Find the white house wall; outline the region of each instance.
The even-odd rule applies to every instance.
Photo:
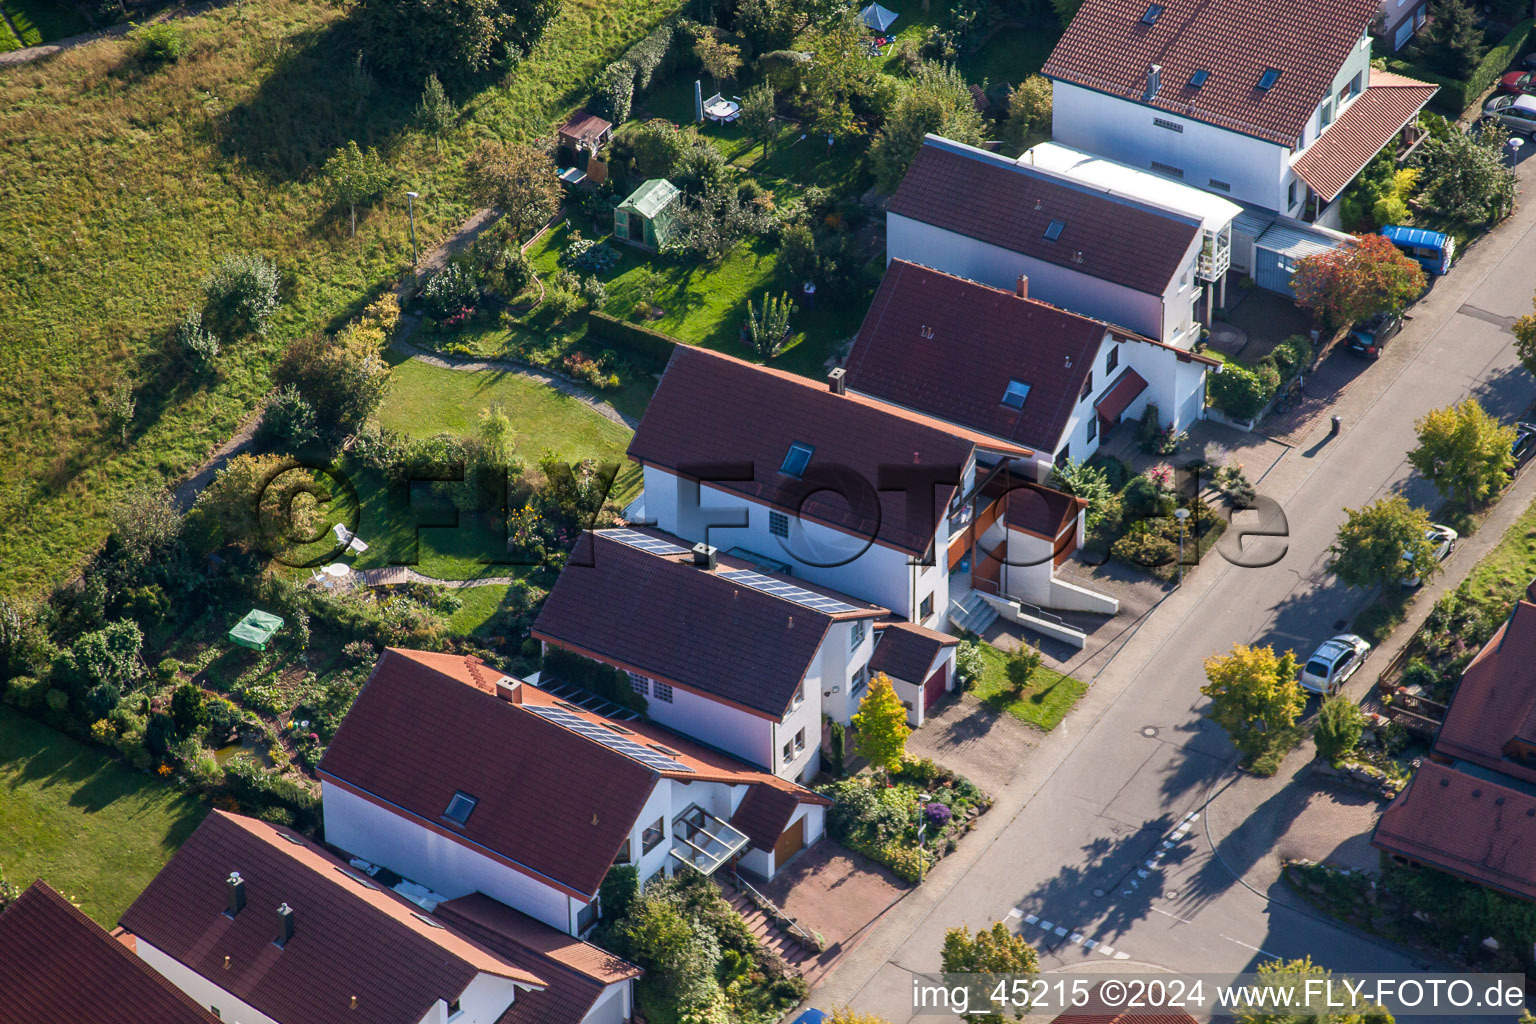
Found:
[[[1126,342],[1120,344],[1120,367],[1129,366],[1148,382],[1148,387],[1122,416],[1127,421],[1141,417],[1148,403],[1157,404],[1160,424],[1186,430],[1203,416],[1206,364],[1192,359],[1181,360],[1177,352],[1144,343]],[[1121,371],[1118,367],[1110,376],[1117,376]]]
[[[1163,296],[1142,293],[1120,284],[1086,274],[893,213],[887,213],[887,261],[898,258],[1012,292],[1020,275],[1029,277],[1029,296],[1072,311],[1113,323],[1164,341],[1165,317]],[[1178,281],[1169,282],[1169,290],[1177,292]]]
[[[653,684],[647,697],[647,717],[659,724],[717,747],[767,771],[774,771],[777,765],[774,743],[774,721],[678,687],[673,687],[671,703],[655,698]]]
[[[573,901],[565,892],[467,847],[323,779],[322,802],[326,841],[367,861],[385,866],[450,899],[480,891],[565,933],[572,933]]]
[[[461,1015],[449,1018],[447,1002],[439,999],[422,1019],[421,1024],[448,1024],[451,1018],[453,1024],[496,1024],[519,994],[517,987],[510,980],[482,973],[476,976],[459,996]]]
[[[1142,169],[1152,169],[1153,161],[1184,170],[1183,183],[1238,201],[1281,212],[1295,212],[1301,205],[1286,211],[1286,189],[1290,173],[1288,148],[1255,137],[1230,131],[1130,100],[1059,81],[1053,81],[1053,141]],[[1184,126],[1182,132],[1161,128],[1153,123],[1154,117]],[[1212,179],[1230,184],[1230,192],[1212,186]],[[1184,83],[1167,83],[1164,88],[1180,86]]]
[[[295,1024],[295,1022],[280,1022],[260,1012],[140,937],[136,937],[135,948],[140,959],[200,1005],[214,1009],[221,1019],[232,1024]],[[244,912],[254,912],[252,907]]]
[[[628,980],[609,984],[583,1018],[581,1024],[623,1024],[630,1019],[632,1013],[631,1002],[632,985]]]

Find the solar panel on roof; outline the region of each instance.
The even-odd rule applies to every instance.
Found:
[[[664,757],[646,747],[621,737],[611,732],[602,724],[592,722],[560,707],[526,706],[529,711],[598,743],[641,762],[657,770],[675,772],[692,772],[691,768],[671,758]]]
[[[748,570],[736,570],[717,573],[720,577],[827,614],[834,614],[859,611],[857,607],[838,600],[803,589],[783,581]]]
[[[633,530],[623,529],[608,529],[597,531],[598,535],[608,538],[649,553],[661,556],[671,556],[687,554],[688,549],[661,538],[654,537]]]

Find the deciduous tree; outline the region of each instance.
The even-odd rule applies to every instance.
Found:
[[[1512,326],[1512,332],[1515,337],[1515,348],[1525,368],[1532,374],[1536,374],[1536,312],[1519,317]],[[1536,297],[1533,297],[1533,306],[1536,306]]]
[[[1022,641],[1007,654],[1006,671],[1010,686],[1015,695],[1020,695],[1027,688],[1043,662],[1043,654],[1038,644],[1034,645]]]
[[[1050,81],[1041,75],[1037,74],[1029,77],[1009,94],[1007,123],[1004,130],[1007,137],[1017,145],[1022,145],[1031,131],[1048,130],[1051,124],[1053,92]]]
[[[477,203],[499,209],[518,238],[553,217],[560,203],[561,189],[554,163],[547,153],[532,146],[488,141],[482,143],[467,163],[466,175],[471,196]]]
[[[1327,980],[1333,973],[1314,963],[1308,958],[1289,961],[1273,960],[1257,966],[1260,984],[1269,989],[1293,993],[1288,997],[1266,997],[1263,1005],[1251,1005],[1239,1009],[1237,1015],[1242,1024],[1395,1024],[1390,1012],[1354,998],[1340,983],[1332,986],[1333,1005],[1327,1004],[1321,990],[1313,991],[1306,988],[1308,981]],[[1307,1006],[1307,1012],[1277,1011],[1272,1008],[1276,1005]],[[1339,1009],[1337,1003],[1345,1003],[1347,1008]]]
[[[976,108],[966,82],[953,65],[924,62],[901,94],[871,146],[870,159],[876,175],[876,184],[884,192],[894,192],[923,143],[925,135],[933,133],[958,142],[975,145],[984,140],[985,122]]]
[[[748,136],[762,145],[764,158],[768,157],[771,145],[779,136],[779,125],[775,115],[775,95],[772,86],[764,82],[750,88],[742,99],[739,121]]]
[[[699,34],[694,46],[694,53],[705,71],[713,80],[718,92],[721,82],[733,80],[741,69],[741,54],[740,47],[724,42],[707,29]]]
[[[332,203],[349,207],[351,234],[355,238],[357,224],[356,209],[358,205],[371,203],[382,196],[390,185],[390,173],[375,149],[361,150],[355,141],[350,140],[326,162],[321,172],[326,194]]]
[[[363,36],[368,59],[392,79],[416,85],[433,73],[449,84],[465,83],[496,65],[518,59],[538,37],[559,9],[562,0],[356,0],[354,18]]]
[[[1405,497],[1394,495],[1357,509],[1345,509],[1347,518],[1330,550],[1329,568],[1343,583],[1358,587],[1371,587],[1380,584],[1393,584],[1417,572],[1421,578],[1427,578],[1437,567],[1434,557],[1434,544],[1425,536],[1431,525],[1427,511],[1410,505]]]
[[[1422,174],[1419,180],[1418,204],[1470,227],[1478,227],[1503,217],[1513,208],[1516,193],[1515,174],[1505,161],[1502,149],[1510,134],[1497,121],[1483,125],[1476,135],[1457,130],[1433,134],[1424,141],[1419,154]]]
[[[1212,701],[1208,716],[1226,729],[1235,746],[1249,758],[1263,752],[1275,731],[1293,726],[1305,704],[1305,696],[1296,681],[1297,667],[1293,652],[1277,656],[1271,646],[1251,647],[1235,643],[1230,654],[1206,658],[1205,669],[1209,683],[1200,691]]]
[[[436,152],[440,154],[442,138],[453,125],[458,115],[456,106],[448,96],[436,74],[429,74],[424,85],[421,99],[415,113],[416,124],[422,130],[433,137]]]
[[[1408,455],[1409,462],[1435,485],[1442,495],[1465,503],[1469,509],[1489,499],[1505,486],[1514,467],[1512,448],[1516,433],[1513,427],[1502,426],[1490,416],[1475,399],[1469,398],[1454,406],[1433,410],[1415,422],[1418,444]]]
[[[941,966],[944,973],[983,975],[980,989],[990,992],[1004,976],[1029,976],[1038,972],[1038,955],[1023,937],[1013,935],[1001,921],[972,934],[966,925],[946,931],[941,954]],[[966,1019],[991,1024],[1000,1024],[1005,1019],[999,1014],[972,1014]]]
[[[800,78],[805,91],[802,103],[812,130],[821,135],[846,135],[856,130],[853,100],[863,87],[864,80],[875,72],[862,53],[864,27],[855,8],[851,7],[829,22],[808,41],[808,47],[814,54],[813,59],[800,66]]]
[[[852,721],[857,730],[855,744],[857,752],[886,774],[900,767],[905,751],[905,743],[912,730],[907,721],[907,712],[885,673],[878,673],[871,682]]]
[[[1065,464],[1051,469],[1050,485],[1087,503],[1085,514],[1085,526],[1091,530],[1102,522],[1113,503],[1114,493],[1109,484],[1106,471],[1101,467],[1070,458]]]
[[[1384,311],[1402,309],[1422,293],[1427,283],[1425,271],[1383,236],[1357,235],[1355,244],[1300,259],[1291,277],[1297,305],[1310,310],[1334,327],[1346,326]]]

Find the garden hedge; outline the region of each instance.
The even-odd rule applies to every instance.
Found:
[[[1528,19],[1515,25],[1498,44],[1490,48],[1469,77],[1464,80],[1441,76],[1418,64],[1403,60],[1388,60],[1388,68],[1392,71],[1437,84],[1441,87],[1434,100],[1437,105],[1462,113],[1475,103],[1482,93],[1493,85],[1515,59],[1526,50],[1536,25],[1536,20]]]
[[[669,361],[676,346],[683,343],[663,333],[627,322],[621,319],[594,310],[589,312],[588,337],[599,340],[633,355],[664,365]]]

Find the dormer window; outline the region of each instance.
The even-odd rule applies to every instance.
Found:
[[[460,791],[455,793],[446,809],[443,813],[443,817],[447,820],[461,826],[465,825],[468,818],[477,805],[478,799]]]
[[[1066,225],[1060,220],[1052,219],[1044,233],[1044,239],[1055,242],[1059,239]]]
[[[1257,84],[1257,88],[1262,91],[1266,91],[1273,87],[1282,73],[1278,69],[1269,68],[1264,71],[1260,77]]]
[[[781,473],[797,478],[801,478],[814,452],[814,447],[798,442],[793,442],[781,466]]]
[[[1155,24],[1165,9],[1163,5],[1154,3],[1148,6],[1140,20],[1143,25],[1151,26]]]
[[[1030,385],[1017,380],[1010,380],[1001,403],[1016,409],[1021,409],[1030,391]]]
[[[1209,77],[1211,73],[1205,69],[1199,69],[1194,72],[1189,81],[1189,87],[1198,89],[1203,86]]]

